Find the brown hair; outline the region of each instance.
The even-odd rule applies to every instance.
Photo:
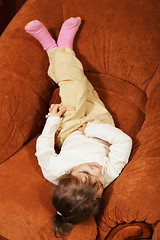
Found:
[[[74,225],[78,224],[87,220],[92,216],[96,216],[100,207],[101,199],[96,197],[98,191],[100,187],[99,182],[92,182],[89,176],[87,177],[85,182],[83,182],[74,176],[70,172],[61,176],[58,180],[58,184],[55,188],[52,200],[52,202],[57,212],[54,216],[53,221],[53,227],[56,238],[58,233],[62,234],[66,234],[73,229]]]

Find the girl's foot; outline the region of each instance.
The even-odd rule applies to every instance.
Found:
[[[75,18],[72,17],[70,18],[64,22],[61,28],[57,42],[58,46],[58,47],[62,47],[63,46],[68,47],[72,49],[73,49],[73,44],[74,38],[79,27],[81,23],[81,19],[82,18],[78,17]]]
[[[57,47],[57,45],[55,41],[50,34],[47,29],[41,22],[37,20],[34,20],[30,22],[25,26],[25,31],[38,40],[41,44],[44,50],[48,51],[53,48],[56,47]]]

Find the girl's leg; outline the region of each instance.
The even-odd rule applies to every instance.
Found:
[[[95,91],[93,87],[89,81],[87,81],[87,90],[88,88],[86,103],[86,112],[87,116],[88,116],[94,121],[92,122],[99,123],[107,123],[114,126],[114,122],[112,117],[108,110],[106,108],[104,104],[100,99],[97,92]]]
[[[72,119],[71,110],[73,110],[74,117],[80,118],[85,114],[84,105],[86,101],[86,79],[83,72],[83,67],[79,60],[76,58],[75,54],[72,49],[73,45],[73,40],[81,22],[81,20],[78,16],[77,18],[71,18],[65,21],[62,26],[58,38],[58,49],[51,49],[48,53],[50,64],[48,71],[49,76],[60,86],[60,94],[62,103],[70,112],[67,116],[67,110],[66,115],[67,121]]]
[[[65,47],[59,47],[61,48],[51,50],[48,52],[50,64],[48,72],[49,76],[59,85],[60,89],[60,94],[62,105],[67,109],[62,119],[59,129],[58,139],[59,143],[58,145],[61,145],[66,137],[71,133],[76,130],[82,125],[82,121],[86,113],[86,97],[87,95],[86,78],[84,74],[82,65],[75,55],[72,49]]]
[[[85,88],[87,87],[87,91],[85,94],[85,98],[83,97],[85,100],[84,105],[85,103],[85,118],[86,120],[90,118],[91,119],[89,120],[94,119],[94,122],[106,122],[112,125],[114,125],[114,123],[111,115],[105,107],[103,103],[99,98],[98,94],[97,93],[92,86],[90,82],[86,79],[86,84],[87,84]],[[78,16],[77,18],[71,18],[64,22],[61,29],[57,42],[59,47],[62,46],[66,46],[72,49],[73,49],[73,40],[76,33],[78,29],[81,22],[81,20]],[[83,72],[83,68],[81,66],[81,68]],[[86,116],[87,114],[87,118]]]

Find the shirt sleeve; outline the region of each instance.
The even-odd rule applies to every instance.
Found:
[[[49,115],[49,116],[46,121],[44,128],[41,135],[38,138],[36,144],[36,154],[35,154],[38,160],[38,163],[40,166],[43,174],[46,179],[52,182],[54,182],[54,180],[57,176],[56,175],[56,168],[57,164],[56,163],[58,159],[58,155],[56,153],[54,148],[55,140],[55,134],[61,121],[62,120],[58,117]]]
[[[124,167],[128,162],[131,151],[132,145],[132,139],[126,134],[121,130],[115,127],[108,124],[102,124],[88,123],[86,128],[85,131],[86,136],[91,137],[96,137],[108,142],[110,145],[110,150],[108,156],[107,158],[106,156],[106,165],[105,170],[107,174],[108,178],[107,180],[106,178],[107,184],[105,185],[109,185],[114,179],[118,177]]]

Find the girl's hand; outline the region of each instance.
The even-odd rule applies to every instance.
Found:
[[[84,134],[85,136],[85,129],[87,125],[85,122],[79,129],[80,132],[81,130],[83,136]]]
[[[63,105],[59,104],[51,104],[50,109],[49,107],[49,112],[50,112],[52,116],[56,116],[60,117],[65,113],[66,109],[64,107],[60,107]]]

